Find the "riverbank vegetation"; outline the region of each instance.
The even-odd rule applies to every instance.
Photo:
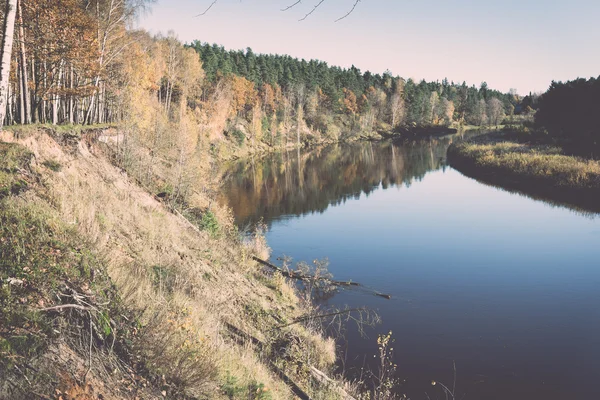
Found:
[[[600,165],[597,160],[600,143],[600,131],[595,120],[594,111],[600,107],[600,80],[593,78],[565,82],[553,82],[547,92],[536,98],[532,105],[536,108],[534,121],[524,120],[519,124],[508,127],[505,134],[490,134],[451,146],[448,154],[451,165],[470,175],[504,187],[522,190],[527,193],[562,202],[593,211],[600,211],[600,207],[595,200],[600,193]]]
[[[307,393],[327,398],[329,389],[312,383],[309,373],[301,365],[330,373],[335,359],[333,340],[324,338],[318,324],[310,317],[312,309],[282,276],[265,272],[249,257],[265,253],[259,236],[251,242],[244,242],[217,207],[204,211],[199,221],[182,218],[110,162],[110,148],[100,139],[83,138],[75,140],[33,131],[21,139],[5,131],[0,151],[3,168],[0,178],[0,199],[0,304],[2,308],[0,328],[0,397],[17,399],[59,393],[74,399],[76,392],[106,398],[227,398],[233,384],[238,397],[249,398],[259,386],[267,398],[291,398],[291,389],[274,371],[285,374]],[[268,345],[257,351],[247,337],[257,338]],[[293,323],[300,318],[310,323]]]
[[[454,144],[449,148],[448,159],[451,165],[468,175],[507,188],[520,190],[526,193],[561,202],[592,211],[600,211],[597,201],[600,191],[600,162],[594,160],[571,155],[559,146],[539,143],[535,144],[519,141],[519,135],[496,133],[482,136]]]

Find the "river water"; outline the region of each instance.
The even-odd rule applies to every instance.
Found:
[[[414,399],[444,399],[439,385],[431,386],[432,379],[452,387],[456,363],[456,399],[600,399],[600,220],[595,214],[585,213],[480,183],[446,165],[446,150],[456,136],[400,144],[390,142],[337,145],[308,152],[295,151],[237,163],[225,173],[224,199],[232,208],[238,224],[243,227],[262,219],[268,226],[267,240],[273,251],[271,260],[287,255],[296,261],[329,258],[329,269],[336,279],[355,281],[392,296],[391,301],[356,290],[344,290],[326,301],[331,306],[369,307],[378,311],[383,323],[367,329],[368,339],[349,326],[342,351],[343,367],[351,376],[364,366],[373,368],[377,334],[393,331],[395,357],[403,383],[402,391]]]

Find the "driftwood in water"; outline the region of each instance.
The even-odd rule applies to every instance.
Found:
[[[308,364],[310,373],[314,380],[323,385],[326,385],[332,387],[336,390],[343,400],[357,400],[350,395],[336,382],[330,378],[323,372]],[[278,367],[272,362],[270,362],[270,367],[291,389],[295,396],[302,400],[311,400],[311,397],[293,381]],[[239,342],[242,339],[249,341],[255,345],[261,352],[264,347],[264,343],[259,339],[245,332],[229,323],[225,322],[225,325],[230,333],[234,334],[234,339]]]
[[[391,299],[391,295],[381,293],[372,290],[365,287],[359,283],[350,281],[338,281],[323,277],[316,277],[309,275],[302,274],[301,272],[295,271],[289,271],[279,267],[271,263],[261,259],[255,256],[251,256],[253,260],[276,271],[277,271],[286,277],[299,280],[310,280],[315,279],[327,282],[333,286],[344,287],[360,287],[372,293],[373,295],[387,299]]]

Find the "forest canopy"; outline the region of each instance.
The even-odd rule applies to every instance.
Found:
[[[540,129],[544,129],[551,137],[559,140],[573,142],[581,146],[597,146],[600,142],[600,130],[597,119],[600,108],[600,78],[581,79],[565,82],[553,82],[547,92],[541,96],[538,102],[538,110],[535,117],[536,126]]]
[[[227,50],[222,46],[195,41],[184,46],[174,34],[152,36],[147,32],[128,29],[129,24],[148,2],[143,0],[21,0],[16,14],[15,39],[7,101],[5,125],[36,123],[89,125],[115,123],[127,126],[129,132],[138,131],[138,137],[153,138],[151,144],[166,136],[155,132],[161,126],[193,132],[189,144],[202,140],[214,143],[225,139],[239,146],[249,142],[272,146],[323,140],[336,141],[344,137],[383,132],[390,133],[421,127],[468,125],[487,126],[502,124],[506,116],[533,111],[515,91],[505,93],[489,88],[485,82],[478,86],[444,80],[431,82],[400,78],[387,71],[381,74],[362,71],[357,67],[342,68],[317,60],[300,60],[287,55],[256,54],[250,47],[245,50]]]

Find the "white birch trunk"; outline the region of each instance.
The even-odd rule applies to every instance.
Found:
[[[0,55],[0,129],[3,125],[7,110],[10,71],[14,32],[17,7],[17,0],[6,0],[5,15],[5,20],[3,36],[3,44]]]

